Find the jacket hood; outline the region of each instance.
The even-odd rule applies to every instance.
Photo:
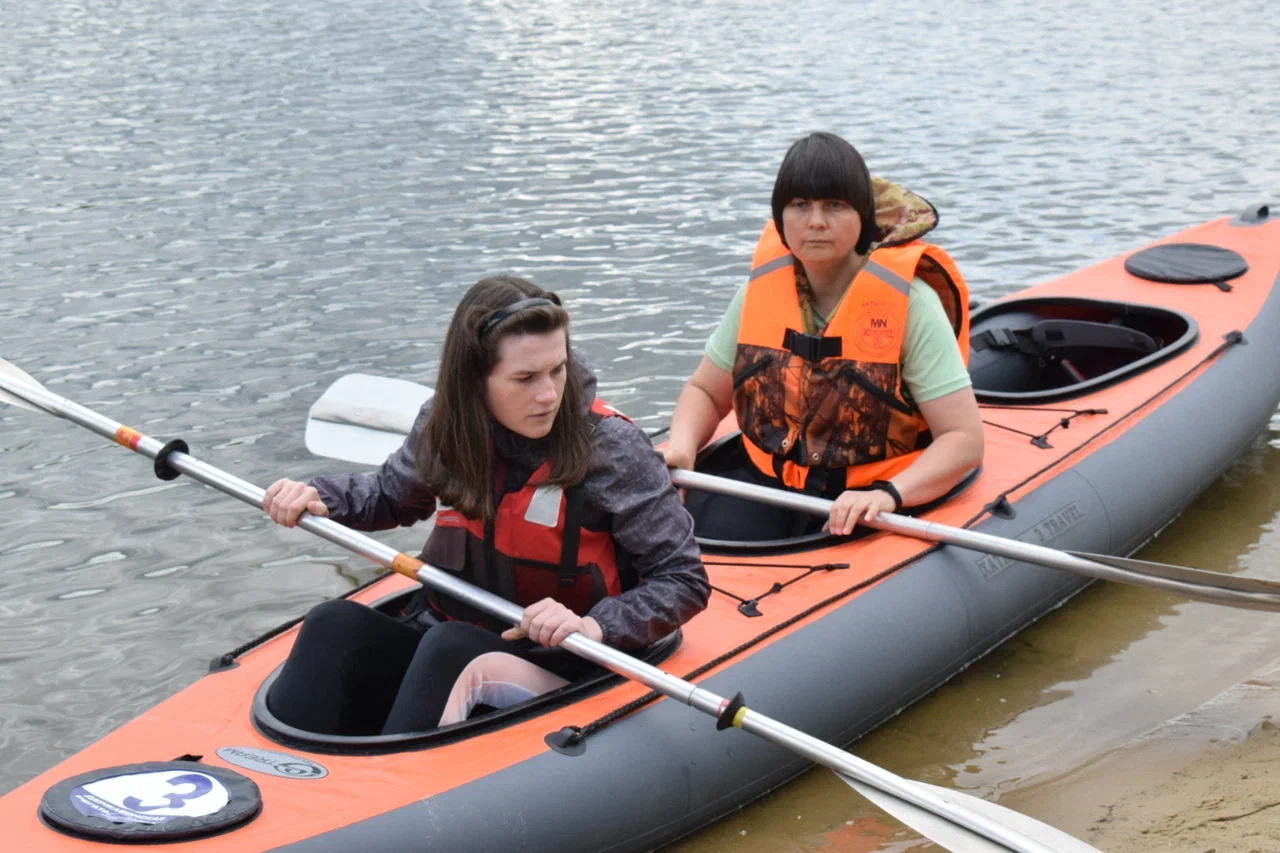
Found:
[[[880,229],[880,235],[872,245],[872,249],[903,244],[922,237],[937,226],[939,219],[938,211],[928,200],[898,184],[874,175],[872,181],[875,196],[876,222]]]

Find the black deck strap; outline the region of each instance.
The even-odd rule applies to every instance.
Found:
[[[1097,348],[1123,350],[1149,354],[1160,350],[1160,343],[1143,332],[1120,325],[1068,319],[1051,319],[1036,323],[1030,330],[1031,339],[1044,354],[1049,355],[1061,349],[1080,348]]]
[[[1225,341],[1183,373],[1091,436],[1079,445],[1067,451],[1018,483],[1004,490],[996,500],[986,506],[961,526],[969,529],[990,512],[993,506],[998,506],[999,502],[1065,461],[1144,408],[1198,370],[1234,346],[1248,344],[1243,334],[1238,329],[1223,335]],[[1107,409],[1081,410],[1080,414],[1107,414]],[[1027,407],[1007,407],[1012,408],[1031,408]]]
[[[722,731],[734,726],[734,718],[738,712],[746,706],[745,699],[742,692],[738,692],[725,706],[717,718],[716,727],[717,731]]]
[[[875,584],[920,559],[940,549],[942,544],[934,544],[919,553],[909,557],[817,603],[771,627],[753,638],[680,677],[684,680],[690,681],[718,667],[776,634],[789,628],[793,625],[867,587]],[[658,699],[664,695],[656,691],[652,691],[635,700],[617,708],[585,726],[579,728],[582,737],[586,738]]]
[[[584,507],[585,487],[580,482],[564,491],[566,504],[564,533],[562,543],[559,584],[562,588],[575,586],[579,575],[578,563]]]
[[[1026,336],[1030,329],[993,328],[985,330],[978,334],[971,337],[970,344],[972,351],[982,351],[988,349],[1013,349],[1035,355]]]
[[[1136,277],[1153,282],[1175,284],[1211,284],[1226,292],[1232,288],[1225,283],[1246,273],[1250,267],[1244,257],[1235,251],[1216,245],[1186,242],[1158,245],[1140,251],[1127,258],[1124,263],[1125,270]]]
[[[826,358],[841,358],[843,341],[841,337],[826,337],[802,333],[794,329],[787,328],[781,347],[810,362],[815,363]]]
[[[1158,351],[1161,345],[1156,339],[1138,330],[1112,323],[1053,318],[1040,321],[1027,328],[998,328],[985,330],[971,338],[971,348],[976,351],[988,349],[1010,349],[1032,357],[1046,358],[1062,350],[1073,349],[1106,349],[1130,351],[1148,354]]]
[[[168,481],[173,480],[180,476],[181,472],[169,465],[168,460],[169,455],[176,451],[189,455],[189,448],[186,442],[181,439],[172,439],[163,446],[156,456],[154,462],[154,469],[156,476],[162,480]]]

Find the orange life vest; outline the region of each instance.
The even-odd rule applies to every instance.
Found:
[[[582,527],[584,484],[543,486],[551,472],[554,460],[547,460],[534,472],[520,489],[502,494],[492,523],[470,518],[449,507],[437,512],[435,525],[421,557],[434,566],[458,574],[460,578],[525,607],[550,596],[580,615],[585,615],[598,600],[622,593],[621,568],[611,533]],[[435,608],[452,618],[498,627],[495,622],[449,596],[429,591],[427,597]],[[607,417],[626,417],[598,399],[593,404],[590,416],[594,424]]]
[[[967,365],[969,332],[968,288],[953,259],[941,248],[919,240],[875,250],[852,283],[821,336],[806,334],[794,274],[794,258],[769,222],[756,249],[742,313],[733,378],[733,403],[748,454],[757,468],[794,489],[822,490],[833,486],[828,477],[816,485],[808,481],[812,469],[843,469],[843,488],[863,487],[878,479],[888,479],[908,467],[931,441],[927,426],[901,380],[901,351],[906,329],[910,282],[917,276],[928,282],[941,298]]]

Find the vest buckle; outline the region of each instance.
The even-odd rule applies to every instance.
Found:
[[[789,328],[785,332],[782,347],[805,360],[815,364],[825,358],[839,358],[842,354],[842,337],[826,337],[802,333],[794,329]]]

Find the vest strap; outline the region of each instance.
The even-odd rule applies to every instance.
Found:
[[[580,543],[585,491],[584,485],[580,483],[566,490],[565,527],[562,543],[559,583],[561,587],[572,587],[577,583],[578,573],[578,556]]]

